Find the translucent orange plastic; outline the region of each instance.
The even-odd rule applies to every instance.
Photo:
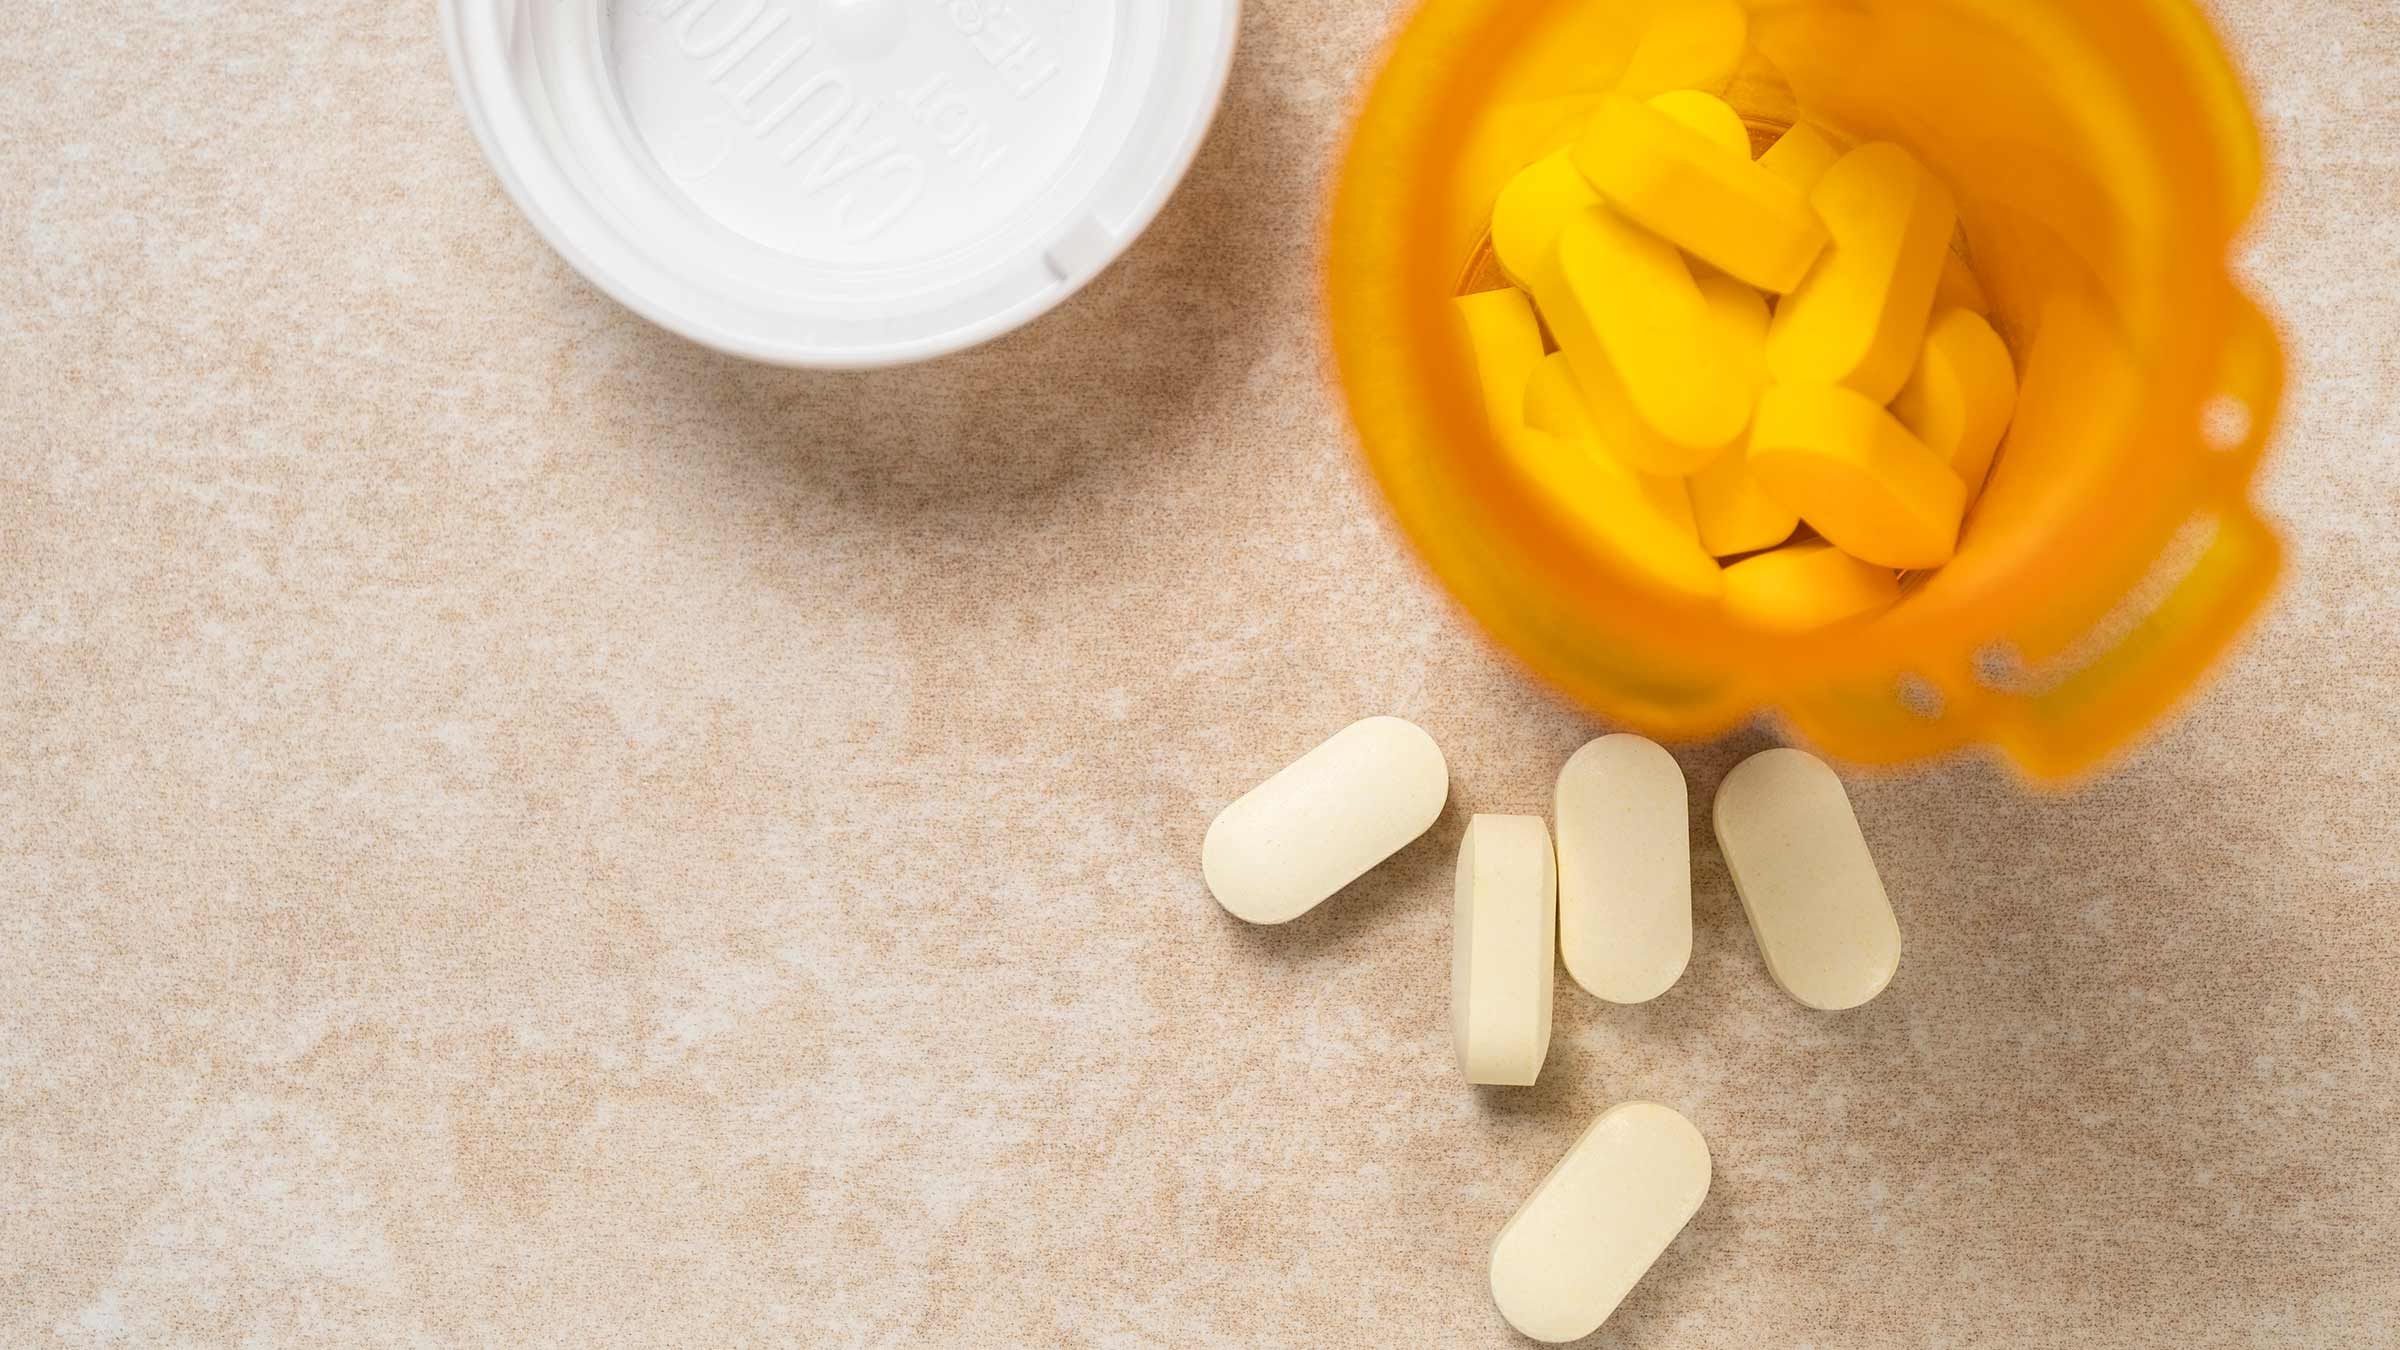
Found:
[[[1795,638],[1759,633],[1641,586],[1589,549],[1495,451],[1449,302],[1461,290],[1499,284],[1478,259],[1494,196],[1513,170],[1569,137],[1622,73],[1652,18],[1683,0],[1422,0],[1371,89],[1341,175],[1331,229],[1329,309],[1342,380],[1368,460],[1404,530],[1465,609],[1545,678],[1612,720],[1669,739],[1707,738],[1770,709],[1827,752],[1859,763],[1892,764],[1979,744],[1998,747],[2035,780],[2074,777],[2149,727],[2202,677],[2270,593],[2282,552],[2248,496],[2281,397],[2282,357],[2272,328],[2229,276],[2228,248],[2260,192],[2261,152],[2241,89],[2202,17],[2184,0],[1752,0],[1751,54],[1726,92],[1762,145],[1801,117],[1853,139],[1899,141],[1958,194],[1966,251],[2021,368],[2020,411],[1952,564],[1912,579],[1902,603],[1878,618]]]

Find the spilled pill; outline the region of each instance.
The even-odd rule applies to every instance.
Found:
[[[1714,825],[1720,847],[1771,977],[1798,1001],[1814,1010],[1839,1011],[1862,1006],[1882,992],[1896,973],[1902,947],[1897,921],[1842,783],[1829,766],[1803,752],[1785,747],[1756,755],[1729,772],[1715,796]]]
[[[1898,145],[1877,142],[1850,152],[1823,174],[1809,199],[1833,241],[1816,265],[1778,307],[1769,336],[1768,361],[1775,379],[1786,382],[1846,386],[1882,406],[1895,396],[1913,369],[1955,226],[1955,205],[1950,191]]]
[[[1916,370],[1891,407],[1895,417],[1948,464],[1972,496],[1980,491],[2014,413],[2017,386],[2014,364],[2008,349],[1987,320],[1969,310],[1956,307],[1938,315],[1927,334]]]
[[[1457,862],[1453,934],[1452,1017],[1454,1048],[1465,1080],[1478,1085],[1529,1086],[1537,1081],[1551,1037],[1558,889],[1552,845],[1545,822],[1536,817],[1479,815],[1470,820]]]
[[[1423,730],[1397,717],[1376,717],[1352,724],[1225,808],[1209,826],[1202,849],[1203,873],[1212,894],[1234,916],[1256,924],[1281,924],[1300,917],[1424,833],[1438,818],[1448,797],[1447,767],[1441,751]]]
[[[1849,388],[1781,384],[1770,387],[1760,401],[1748,457],[1749,469],[1768,493],[1796,512],[1829,541],[1856,559],[1899,570],[1932,568],[1953,556],[1966,500],[1965,486],[1948,465],[1879,405]]]
[[[1593,741],[1570,758],[1558,778],[1555,797],[1559,952],[1570,975],[1587,993],[1616,1004],[1639,1004],[1664,994],[1683,974],[1693,949],[1687,788],[1678,763],[1665,749],[1639,736],[1613,735]]]
[[[1496,1305],[1513,1328],[1536,1341],[1556,1343],[1578,1340],[1598,1330],[1696,1214],[1707,1197],[1712,1174],[1710,1150],[1697,1128],[1677,1111],[1656,1103],[1634,1102],[1614,1107],[1595,1120],[1494,1239],[1489,1279]]]
[[[1544,347],[1534,309],[1524,293],[1510,287],[1458,297],[1455,302],[1477,367],[1479,384],[1489,416],[1496,427],[1519,419],[1530,377],[1544,355]]]
[[[1690,463],[1664,472],[1689,472],[1714,459],[1714,452],[1738,438],[1750,415],[1745,373],[1730,367],[1716,355],[1706,296],[1674,245],[1605,209],[1589,209],[1576,214],[1559,233],[1557,274],[1548,289],[1535,288],[1534,299],[1587,389],[1597,388],[1614,376],[1642,421],[1665,440],[1687,449]]]
[[[1786,633],[1811,631],[1888,608],[1901,598],[1895,571],[1861,562],[1820,541],[1787,546],[1734,563],[1724,570],[1725,610],[1735,620],[1763,630]]]
[[[1800,285],[1829,239],[1806,194],[1751,161],[1746,144],[1737,152],[1650,105],[1619,95],[1604,100],[1589,129],[1573,148],[1574,162],[1601,197],[1624,215],[1734,278],[1770,292],[1785,293]]]

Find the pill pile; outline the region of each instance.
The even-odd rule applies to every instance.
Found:
[[[1605,97],[1578,136],[1517,172],[1496,199],[1490,228],[1491,255],[1507,285],[1455,301],[1498,447],[1510,466],[1591,546],[1631,577],[1765,631],[1802,632],[1875,614],[1900,600],[1902,576],[1949,562],[2014,414],[2018,374],[1980,283],[1955,245],[1958,212],[1951,190],[1899,144],[1850,145],[1803,121],[1753,159],[1750,127],[1717,93],[1686,87],[1642,97],[1631,82]],[[1738,5],[1708,41],[1742,50]]]
[[[1477,815],[1467,824],[1457,861],[1452,930],[1452,1043],[1465,1082],[1502,1088],[1534,1085],[1548,1056],[1557,963],[1581,989],[1610,1004],[1642,1004],[1670,990],[1688,966],[1693,943],[1687,784],[1665,749],[1634,735],[1608,735],[1580,749],[1559,773],[1551,822],[1535,816]],[[1829,1012],[1856,1008],[1878,996],[1896,974],[1902,944],[1896,919],[1841,781],[1822,761],[1795,749],[1774,749],[1745,760],[1723,779],[1713,804],[1714,831],[1770,977],[1804,1006]],[[1489,1262],[1492,1296],[1509,1324],[1537,1341],[1573,1341],[1596,1331],[1702,1206],[1710,1185],[1712,1155],[1695,1125],[1668,1106],[1634,1101],[1604,1111],[1495,1237]],[[1248,923],[1281,924],[1302,916],[1424,834],[1448,804],[1448,763],[1429,734],[1400,718],[1374,717],[1346,728],[1225,808],[1210,826],[1201,849],[1204,879],[1223,908]]]

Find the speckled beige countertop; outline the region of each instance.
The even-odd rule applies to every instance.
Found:
[[[1857,785],[1910,945],[1894,989],[1855,1016],[1809,1015],[1767,982],[1712,846],[1698,853],[1696,964],[1667,999],[1621,1011],[1563,992],[1550,1068],[1530,1093],[1463,1090],[1447,1046],[1447,873],[1467,812],[1544,809],[1556,766],[1595,729],[1488,651],[1422,578],[1373,507],[1322,374],[1313,233],[1346,102],[1397,12],[1396,0],[1252,0],[1231,101],[1188,186],[1132,255],[1051,319],[963,360],[861,379],[778,373],[715,357],[633,320],[557,262],[497,190],[461,122],[425,4],[123,3],[23,5],[0,34],[0,1345],[1507,1346],[1482,1270],[1493,1232],[1598,1108],[1634,1096],[1678,1104],[1713,1140],[1718,1175],[1706,1209],[1596,1343],[1641,1347],[2390,1346],[2400,1341],[2400,871],[2393,858],[2400,686],[2400,34],[2384,0],[2218,0],[2282,167],[2247,263],[2290,334],[2297,385],[2264,498],[2294,543],[2295,576],[2257,637],[2171,732],[2074,797],[2035,799],[1980,760]],[[1291,930],[1246,931],[1211,904],[1195,865],[1205,821],[1266,769],[1370,710],[1420,719],[1452,754],[1453,810],[1394,865]],[[1683,755],[1702,801],[1758,734]]]

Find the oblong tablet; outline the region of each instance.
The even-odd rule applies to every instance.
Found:
[[[1599,437],[1593,416],[1563,351],[1542,357],[1526,382],[1521,421],[1527,427],[1573,442],[1599,443]]]
[[[1783,295],[1800,285],[1831,238],[1806,193],[1752,161],[1746,129],[1735,144],[1679,115],[1674,104],[1664,108],[1613,96],[1603,102],[1585,136],[1574,146],[1574,161],[1592,187],[1614,208],[1712,266],[1752,286]]]
[[[1875,143],[1850,152],[1821,176],[1809,199],[1833,241],[1804,280],[1779,304],[1769,338],[1768,358],[1775,378],[1790,383],[1836,384],[1855,389],[1880,406],[1898,394],[1915,364],[1955,229],[1956,209],[1952,192],[1898,145]]]
[[[1758,404],[1747,463],[1756,481],[1774,498],[1795,511],[1829,541],[1855,558],[1897,570],[1939,567],[1954,556],[1967,499],[1966,486],[1944,461],[1881,406],[1845,387],[1781,384],[1770,387]]]
[[[1755,160],[1761,167],[1805,194],[1812,193],[1825,174],[1846,153],[1838,141],[1822,128],[1805,122],[1795,124],[1771,147]]]
[[[1469,1084],[1530,1087],[1538,1078],[1551,1037],[1557,915],[1557,879],[1549,831],[1536,817],[1478,815],[1468,824],[1457,865],[1453,936],[1452,999],[1454,1050]]]
[[[1569,220],[1582,212],[1598,206],[1600,199],[1583,178],[1567,150],[1561,149],[1518,172],[1506,185],[1495,202],[1491,231],[1493,254],[1504,276],[1513,284],[1533,293],[1538,301],[1554,285],[1559,235]]]
[[[1507,464],[1539,494],[1561,521],[1630,578],[1664,593],[1697,602],[1715,603],[1722,595],[1721,568],[1700,546],[1685,480],[1639,473],[1597,446],[1525,427],[1499,437]]]
[[[1746,373],[1718,359],[1707,298],[1676,245],[1605,208],[1590,208],[1573,214],[1557,233],[1556,271],[1533,286],[1534,299],[1555,338],[1588,387],[1596,381],[1600,361],[1621,381],[1636,411],[1661,437],[1697,452],[1712,452],[1738,438],[1752,411]],[[1714,454],[1697,453],[1690,469],[1707,464]]]
[[[1714,452],[1697,451],[1664,438],[1645,420],[1610,363],[1589,349],[1582,349],[1585,358],[1580,362],[1564,350],[1550,355],[1547,362],[1566,364],[1583,408],[1583,430],[1554,433],[1592,442],[1637,472],[1680,478],[1689,471],[1685,466]],[[1531,426],[1534,411],[1529,402],[1528,421]]]
[[[1522,1335],[1548,1343],[1574,1341],[1597,1331],[1700,1208],[1709,1189],[1713,1165],[1707,1144],[1695,1126],[1678,1112],[1653,1102],[1620,1104],[1600,1116],[1538,1186],[1494,1241],[1490,1264],[1491,1290],[1502,1314]]]
[[[1716,557],[1731,557],[1771,547],[1787,540],[1799,526],[1799,515],[1766,492],[1749,469],[1746,448],[1740,440],[1692,473],[1689,487],[1703,548]],[[1749,395],[1754,402],[1766,385],[1764,350],[1770,315],[1759,293],[1728,277],[1711,277],[1699,283],[1710,302],[1712,323],[1722,359],[1732,362],[1749,379]]]
[[[1647,100],[1650,106],[1712,142],[1745,159],[1752,157],[1748,130],[1739,113],[1722,99],[1697,89],[1679,89],[1657,95]]]
[[[2014,413],[2017,390],[2015,364],[2005,344],[1985,318],[1963,307],[1940,311],[1929,329],[1915,373],[1891,406],[1892,414],[1950,466],[1967,488],[1970,499],[1980,493]]]
[[[1213,821],[1203,843],[1203,873],[1212,894],[1234,916],[1257,924],[1280,924],[1296,919],[1423,834],[1437,820],[1447,800],[1446,760],[1429,735],[1409,721],[1377,716],[1346,728],[1225,808]]]
[[[1811,755],[1787,747],[1761,753],[1738,766],[1724,779],[1715,798],[1714,823],[1720,847],[1772,978],[1803,1005],[1828,1012],[1860,1007],[1880,994],[1897,973],[1902,935],[1844,788],[1832,769]]]
[[[1800,515],[1767,492],[1750,469],[1746,447],[1738,445],[1721,453],[1717,460],[1690,478],[1690,497],[1704,550],[1721,559],[1775,547],[1789,540],[1800,524]]]
[[[1856,560],[1821,541],[1788,546],[1742,560],[1724,569],[1725,609],[1729,617],[1763,630],[1787,634],[1811,631],[1889,608],[1901,599],[1896,572]]]
[[[1619,91],[1638,97],[1684,88],[1721,92],[1731,81],[1747,49],[1747,10],[1736,0],[1696,0],[1667,7],[1652,19],[1637,44]]]
[[[1588,993],[1615,1004],[1639,1004],[1662,995],[1682,976],[1692,952],[1692,932],[1688,796],[1684,777],[1672,754],[1638,735],[1612,735],[1583,746],[1561,770],[1556,789],[1559,950],[1570,976]]]
[[[1496,428],[1521,423],[1526,391],[1532,372],[1544,357],[1544,346],[1535,312],[1525,294],[1511,287],[1456,298],[1454,303],[1473,355],[1489,418]]]

